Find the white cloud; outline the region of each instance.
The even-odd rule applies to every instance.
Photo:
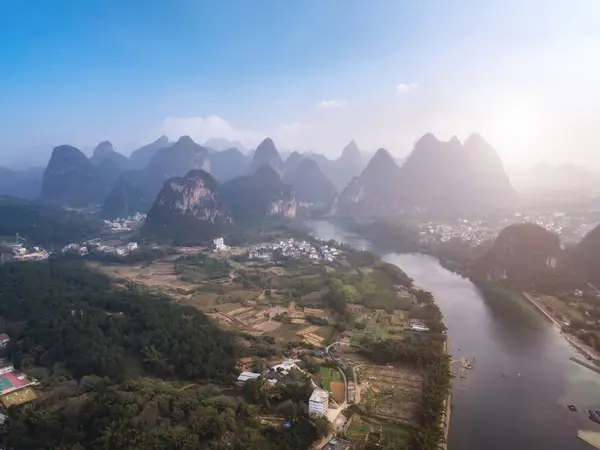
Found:
[[[318,103],[316,106],[319,109],[325,109],[338,108],[346,106],[347,104],[345,100],[331,99],[333,100],[324,100]]]
[[[227,120],[215,115],[191,117],[167,117],[160,126],[159,132],[168,136],[172,139],[176,139],[183,135],[188,135],[198,143],[203,143],[209,139],[215,137],[221,137],[230,140],[237,140],[250,147],[254,146],[264,138],[264,134],[251,130],[246,130],[237,128],[230,124]]]
[[[418,84],[413,82],[409,82],[411,83],[401,83],[396,86],[396,92],[399,93],[403,93],[414,90],[418,88]]]

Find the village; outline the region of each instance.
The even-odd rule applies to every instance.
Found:
[[[141,264],[92,264],[117,282],[141,284],[151,291],[168,295],[180,303],[199,308],[222,327],[246,334],[246,345],[268,351],[269,357],[245,357],[240,360],[237,386],[240,390],[249,382],[261,382],[272,389],[285,385],[294,373],[302,375],[312,387],[307,403],[310,415],[327,417],[332,425],[330,440],[323,449],[361,448],[367,443],[385,442],[389,439],[407,439],[409,429],[415,426],[420,396],[423,388],[423,374],[411,366],[379,365],[371,361],[361,350],[363,343],[369,341],[422,341],[430,331],[420,316],[421,305],[417,299],[419,290],[384,263],[363,261],[361,253],[342,249],[328,243],[291,238],[244,247],[231,246],[221,237],[214,240],[212,248],[178,248],[178,254]],[[337,286],[344,296],[347,310],[342,317],[329,301],[331,286]],[[358,410],[347,409],[351,405],[360,405]],[[274,418],[270,416],[264,419],[271,422]]]
[[[247,336],[247,345],[265,349],[270,357],[247,357],[240,359],[236,387],[241,390],[249,382],[260,382],[274,389],[300,377],[309,383],[311,395],[306,398],[309,416],[327,418],[331,425],[331,433],[321,447],[330,450],[343,450],[408,438],[409,428],[416,426],[416,416],[423,387],[423,374],[413,367],[375,364],[362,350],[365,342],[420,340],[430,331],[421,317],[417,290],[406,276],[382,262],[373,261],[356,251],[344,249],[323,241],[291,238],[244,247],[230,247],[223,236],[215,239],[210,249],[201,247],[175,247],[167,254],[132,264],[124,260],[84,259],[86,265],[105,273],[118,285],[137,284],[152,292],[170,297],[175,301],[201,310],[223,328],[240,332]],[[84,256],[94,252],[121,257],[141,249],[137,242],[98,238],[64,246],[61,253]],[[7,405],[25,403],[36,398],[34,387],[38,381],[16,372],[7,362],[5,387],[0,395],[0,403]],[[344,297],[343,305],[331,303],[332,288]],[[270,423],[275,419],[270,415],[264,419]]]
[[[577,213],[554,212],[550,213],[522,213],[518,212],[497,217],[483,218],[462,218],[450,221],[438,222],[424,222],[417,225],[420,242],[427,244],[436,244],[456,240],[476,245],[495,239],[501,230],[512,224],[527,222],[535,223],[560,236],[563,243],[577,243],[590,231],[597,225],[599,219],[594,211]]]

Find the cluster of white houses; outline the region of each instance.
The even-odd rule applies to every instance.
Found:
[[[272,243],[265,243],[255,246],[249,250],[248,258],[266,261],[272,260],[275,252],[280,252],[284,256],[295,258],[308,258],[312,260],[324,260],[330,262],[334,261],[340,253],[339,249],[324,244],[318,249],[310,243],[306,241],[300,241],[290,238],[290,239]]]
[[[120,256],[125,256],[139,248],[138,242],[130,242],[124,245],[110,245],[102,244],[98,238],[84,243],[83,244],[71,243],[63,247],[62,252],[65,253],[71,253],[78,254],[82,256],[88,254],[88,246],[95,249],[95,251]]]

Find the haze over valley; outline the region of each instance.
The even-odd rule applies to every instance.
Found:
[[[311,450],[587,450],[600,447],[600,142],[596,123],[600,113],[600,4],[593,0],[409,2],[402,0],[261,1],[187,2],[24,2],[3,5],[0,138],[0,448],[10,450]]]

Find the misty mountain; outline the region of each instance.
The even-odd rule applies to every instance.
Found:
[[[309,158],[303,158],[296,167],[286,171],[283,180],[287,184],[294,190],[297,200],[304,203],[327,204],[331,202],[337,194],[335,187],[328,178],[324,175],[317,162]]]
[[[221,152],[233,148],[235,148],[242,152],[246,152],[247,150],[240,141],[230,141],[224,138],[211,138],[204,143],[204,147],[213,149],[218,152]]]
[[[250,172],[254,173],[260,168],[266,164],[270,165],[275,170],[280,173],[283,169],[283,161],[272,139],[271,138],[267,138],[262,141],[256,149],[250,167]]]
[[[233,220],[228,207],[221,197],[218,182],[207,172],[200,170],[192,170],[183,177],[173,177],[166,181],[148,214],[144,229],[145,233],[187,241],[191,239],[198,242],[207,243],[223,231],[226,226],[232,224]]]
[[[171,145],[168,138],[163,135],[155,141],[144,146],[132,152],[129,158],[131,166],[131,169],[135,169],[139,170],[145,168],[157,151],[167,147]]]
[[[98,166],[104,164],[108,168],[115,168],[121,172],[130,169],[130,162],[128,158],[114,150],[112,143],[109,141],[103,141],[96,146],[90,159],[92,163]]]
[[[365,160],[354,139],[343,149],[340,157],[334,160],[329,159],[323,155],[315,153],[308,153],[304,155],[318,163],[322,171],[333,184],[338,191],[342,191],[348,184],[352,178],[358,176],[365,167]]]
[[[353,180],[342,193],[338,202],[338,207],[343,212],[344,208],[366,214],[378,213],[393,214],[409,212],[422,212],[448,214],[493,211],[508,207],[516,203],[517,195],[506,174],[502,163],[498,155],[490,145],[478,135],[471,135],[463,144],[455,137],[446,142],[440,141],[432,134],[428,133],[420,139],[402,167],[398,166],[390,155],[379,150],[358,179]],[[379,161],[374,169],[372,163],[377,157]]]
[[[545,284],[551,279],[556,277],[558,273],[556,269],[561,250],[559,237],[545,228],[534,223],[522,223],[510,225],[502,230],[487,253],[477,262],[477,270],[489,281],[505,281],[514,286],[518,286],[522,288]]]
[[[40,198],[44,169],[44,167],[35,167],[25,170],[12,170],[4,167],[0,167],[0,195],[17,197],[32,200]]]
[[[239,222],[256,220],[271,216],[296,217],[298,203],[291,188],[283,183],[279,175],[271,165],[265,164],[252,174],[236,178],[223,185],[221,191],[223,197],[232,211],[234,219]]]
[[[247,174],[251,159],[242,153],[236,148],[231,148],[226,150],[210,154],[209,158],[210,162],[211,173],[214,178],[220,182],[224,182],[245,174]]]
[[[394,211],[402,204],[400,186],[401,169],[396,164],[391,155],[384,149],[380,147],[359,176],[352,179],[336,200],[333,209],[334,213],[351,214],[351,215],[364,213],[375,214],[382,214]]]
[[[164,183],[169,178],[181,176],[194,169],[201,169],[209,171],[210,164],[207,150],[193,141],[189,136],[182,136],[176,143],[158,150],[150,160],[144,169],[125,172],[118,178],[103,207],[103,214],[107,217],[114,217],[148,211],[154,202]]]
[[[110,183],[96,166],[78,149],[69,145],[62,145],[54,148],[48,165],[44,171],[41,194],[41,200],[58,205],[81,206],[102,203],[110,191]]]
[[[300,163],[306,158],[303,155],[296,151],[294,151],[286,158],[283,166],[285,174],[295,171]]]

